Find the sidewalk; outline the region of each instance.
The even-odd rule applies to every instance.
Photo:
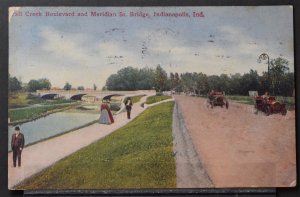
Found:
[[[125,125],[136,117],[144,111],[148,106],[141,107],[141,104],[145,102],[147,97],[154,95],[150,93],[143,97],[141,99],[138,103],[135,103],[132,109],[131,115],[132,119],[128,120],[125,112],[114,116],[115,123],[109,125],[105,125],[96,123],[91,125],[71,132],[27,147],[23,149],[22,156],[22,166],[19,168],[13,168],[12,153],[8,153],[8,188],[11,189],[19,183],[28,178],[48,167],[52,165],[60,160],[84,147],[89,145],[94,142],[105,137],[114,131]]]

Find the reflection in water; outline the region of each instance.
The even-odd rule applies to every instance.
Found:
[[[36,120],[22,124],[20,126],[21,131],[24,135],[25,139],[25,145],[36,142],[67,131],[83,125],[98,119],[100,114],[85,113],[65,112],[58,112]],[[11,150],[10,144],[11,140],[11,137],[14,132],[14,126],[9,126],[8,130],[9,134],[9,138],[8,149]]]

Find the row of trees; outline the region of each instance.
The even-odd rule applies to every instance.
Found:
[[[9,76],[9,92],[12,93],[22,91],[34,92],[37,90],[50,90],[52,86],[50,81],[49,80],[45,78],[37,79],[38,80],[33,79],[28,82],[28,84],[23,84],[21,80],[14,77]],[[67,81],[62,89],[66,90],[70,90],[72,89],[72,85],[68,82]],[[85,89],[84,86],[79,86],[78,85],[77,90],[83,90]],[[97,88],[97,87],[94,83],[93,87],[95,91]]]
[[[159,92],[164,91],[171,91],[190,93],[200,95],[207,94],[210,90],[220,91],[224,91],[228,94],[237,95],[247,95],[249,91],[257,91],[261,94],[268,90],[271,94],[277,95],[290,96],[294,89],[294,73],[289,71],[289,64],[287,60],[282,58],[278,58],[270,61],[270,72],[263,72],[261,76],[255,70],[251,70],[243,75],[239,73],[229,75],[225,74],[217,75],[207,75],[201,72],[199,73],[194,72],[178,73],[171,73],[168,75],[166,71],[159,65],[154,69],[150,68],[144,68],[140,69],[131,67],[127,67],[120,70],[115,74],[110,75],[107,80],[104,90],[149,90],[154,89]],[[9,92],[26,91],[35,92],[36,90],[51,89],[51,84],[49,80],[45,78],[34,80],[30,80],[28,84],[22,85],[21,80],[14,77],[9,76]],[[63,88],[65,90],[69,90],[73,89],[70,83],[66,82]],[[77,90],[84,90],[84,86],[78,86]],[[94,84],[94,91],[98,87]]]
[[[68,82],[66,82],[63,88],[65,90],[70,90],[75,89],[71,87],[73,86]],[[83,86],[79,86],[78,85],[77,90],[85,90],[85,87]],[[97,86],[94,84],[93,85],[93,89],[96,90],[97,90]]]
[[[106,86],[104,88],[108,90],[147,90],[154,89],[157,91],[168,91],[172,90],[178,92],[192,93],[199,95],[207,94],[210,90],[220,91],[224,91],[228,94],[237,95],[248,95],[248,91],[257,91],[262,95],[265,91],[269,91],[272,94],[276,95],[291,96],[294,89],[294,73],[289,72],[288,61],[282,58],[278,58],[270,61],[270,72],[263,72],[261,76],[255,70],[251,70],[243,75],[239,73],[229,75],[225,74],[217,75],[207,75],[203,73],[189,72],[179,74],[177,73],[170,73],[169,76],[159,64],[155,69],[147,68],[138,69],[138,68],[127,67],[120,70],[115,74],[109,76],[106,82]]]

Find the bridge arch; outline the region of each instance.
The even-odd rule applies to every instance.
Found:
[[[111,100],[111,97],[116,96],[125,96],[121,94],[112,94],[110,95],[105,96],[101,99],[104,100]]]
[[[42,99],[54,99],[54,98],[59,96],[59,94],[51,93],[50,94],[46,94],[41,96]]]
[[[71,100],[82,100],[82,98],[84,95],[88,95],[86,94],[76,94],[70,97]]]

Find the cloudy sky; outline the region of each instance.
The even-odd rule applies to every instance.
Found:
[[[266,60],[260,63],[256,60],[261,53],[267,53],[271,59],[279,57],[287,59],[290,63],[290,71],[294,71],[293,34],[293,9],[289,6],[264,6],[260,7],[126,7],[104,8],[88,7],[74,8],[60,7],[32,7],[14,8],[10,9],[9,38],[9,74],[17,77],[26,83],[31,79],[48,78],[53,86],[62,87],[68,81],[75,87],[82,85],[87,88],[92,88],[94,83],[101,88],[109,75],[124,67],[129,66],[140,68],[147,66],[153,68],[159,64],[168,72],[202,72],[209,75],[222,73],[229,74],[249,72],[250,68],[256,70],[260,73],[267,70]],[[189,13],[190,17],[154,17],[153,12]],[[149,13],[150,17],[118,17],[119,11],[128,14],[132,12],[138,12]],[[45,16],[45,12],[58,13],[73,13],[87,13],[89,16]],[[117,13],[116,17],[91,16],[91,12],[100,13],[104,12]],[[192,12],[203,12],[204,17],[193,17]],[[26,14],[40,12],[43,16],[26,16]],[[21,12],[23,16],[16,16]]]

